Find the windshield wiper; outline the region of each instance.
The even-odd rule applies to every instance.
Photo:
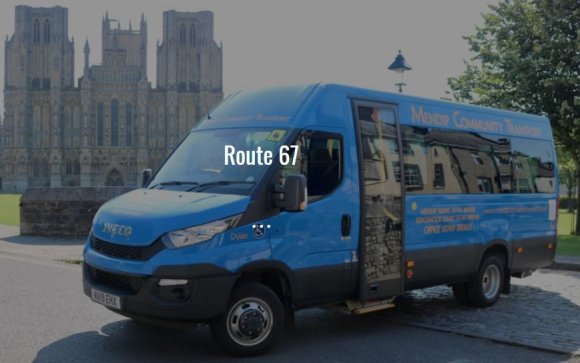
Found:
[[[231,181],[225,180],[221,181],[217,181],[204,183],[194,186],[186,191],[190,191],[194,190],[197,192],[205,190],[212,187],[219,186],[235,184],[256,184],[256,182],[254,181],[236,180]]]
[[[200,186],[200,184],[199,182],[189,181],[168,181],[166,182],[162,182],[154,185],[149,188],[150,189],[152,189],[158,187],[172,186],[187,185]]]

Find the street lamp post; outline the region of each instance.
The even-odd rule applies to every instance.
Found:
[[[412,69],[411,67],[406,61],[404,57],[401,53],[400,49],[399,52],[395,59],[391,65],[389,65],[388,69],[394,71],[401,74],[401,82],[394,84],[398,87],[399,93],[402,93],[403,87],[407,85],[404,82],[404,72]]]

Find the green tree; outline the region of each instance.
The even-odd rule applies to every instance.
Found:
[[[471,60],[466,62],[466,71],[457,77],[448,79],[448,85],[455,100],[530,113],[546,115],[550,120],[556,140],[568,154],[572,160],[576,170],[580,170],[580,29],[580,8],[578,0],[506,0],[489,7],[491,12],[483,15],[483,25],[476,27],[475,34],[465,37],[469,44],[471,51],[476,54]],[[580,203],[576,203],[578,208],[576,234],[580,234]],[[576,183],[580,186],[580,175],[576,172]],[[580,200],[580,189],[579,187],[576,199]]]
[[[565,186],[567,190],[567,196],[569,201],[572,200],[572,194],[577,186],[577,174],[578,172],[574,163],[574,162],[568,153],[560,147],[557,147],[558,163],[560,180],[561,184]],[[568,202],[564,207],[571,211],[573,210],[573,203]]]

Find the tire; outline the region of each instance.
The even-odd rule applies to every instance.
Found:
[[[470,301],[468,294],[468,292],[467,283],[461,283],[453,285],[452,284],[452,288],[453,294],[456,300],[460,303],[465,305],[469,305]]]
[[[211,323],[211,331],[214,338],[222,348],[230,354],[237,356],[250,356],[262,354],[272,347],[281,334],[284,326],[285,313],[283,305],[278,296],[269,288],[258,283],[243,283],[232,292],[229,304],[224,315]]]
[[[496,255],[486,255],[483,259],[477,274],[467,285],[467,290],[469,301],[473,306],[480,307],[487,307],[496,303],[503,289],[505,269],[505,264],[503,259]]]

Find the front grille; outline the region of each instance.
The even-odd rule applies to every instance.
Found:
[[[88,270],[93,282],[96,284],[122,292],[126,293],[137,294],[141,289],[145,281],[145,277],[131,276],[112,273],[95,268],[91,266],[87,266]]]
[[[164,249],[164,243],[159,239],[149,246],[131,246],[112,243],[102,240],[92,235],[91,242],[91,247],[96,251],[106,256],[131,260],[138,260],[143,261],[148,260]]]

